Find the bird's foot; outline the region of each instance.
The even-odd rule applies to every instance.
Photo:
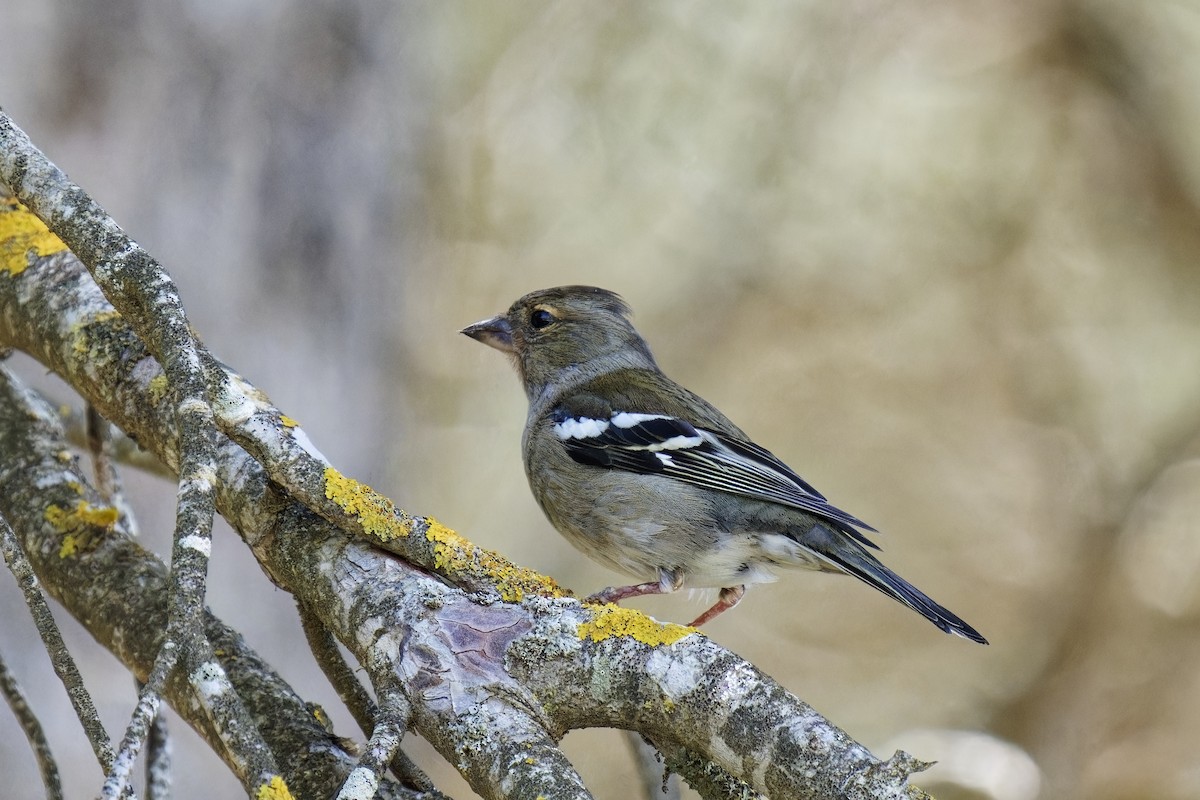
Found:
[[[661,583],[657,581],[634,585],[618,587],[608,587],[588,596],[582,601],[586,604],[596,604],[617,603],[622,600],[645,595],[665,593]]]
[[[745,595],[746,586],[739,586],[722,588],[720,592],[718,602],[689,624],[690,627],[698,627],[710,621],[725,611],[736,606]]]

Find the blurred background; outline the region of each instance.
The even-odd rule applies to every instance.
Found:
[[[666,372],[711,400],[842,507],[880,528],[885,562],[984,632],[990,648],[942,635],[916,615],[852,580],[797,572],[756,590],[706,632],[764,669],[883,758],[899,747],[941,764],[917,782],[944,798],[1188,798],[1200,796],[1200,214],[1200,5],[1186,0],[817,0],[747,4],[515,2],[388,3],[282,0],[7,0],[0,103],[44,150],[163,262],[179,284],[193,323],[212,350],[270,394],[342,471],[583,593],[621,579],[581,558],[552,531],[529,495],[519,458],[525,398],[503,357],[455,333],[532,289],[580,281],[622,292]],[[209,603],[307,696],[330,709],[343,735],[357,733],[307,658],[289,597],[269,584],[234,534],[218,530]],[[100,775],[10,580],[0,578],[0,648],[35,700],[65,769],[69,796],[94,794]],[[578,731],[565,744],[600,798],[629,797],[631,762],[614,731]],[[64,619],[113,736],[123,731],[135,694],[125,671]],[[238,783],[176,719],[179,798],[240,797]],[[175,492],[168,482],[126,473],[147,542],[165,555]],[[40,797],[33,759],[10,716],[0,711],[0,766],[10,798]],[[680,596],[636,603],[663,620],[690,620],[705,598]],[[472,796],[435,752],[418,746],[414,755],[453,796]],[[24,373],[42,382],[44,369],[25,359]]]

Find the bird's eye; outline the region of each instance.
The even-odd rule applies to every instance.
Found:
[[[535,309],[530,317],[530,324],[536,329],[542,329],[547,327],[557,320],[554,315],[545,309]]]

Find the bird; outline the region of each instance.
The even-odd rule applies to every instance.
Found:
[[[469,325],[460,332],[510,356],[530,404],[522,439],[522,461],[534,497],[551,524],[584,555],[639,582],[605,588],[584,599],[584,603],[615,603],[638,596],[668,593],[685,587],[719,589],[716,602],[689,624],[698,628],[735,606],[745,595],[747,586],[774,580],[774,569],[792,567],[851,575],[923,616],[941,630],[981,644],[988,641],[971,626],[881,563],[871,552],[880,548],[865,535],[877,529],[835,506],[774,454],[757,444],[713,405],[666,376],[630,320],[632,310],[618,294],[598,287],[573,285],[536,290],[515,300],[505,313]]]

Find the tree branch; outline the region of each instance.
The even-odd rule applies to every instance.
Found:
[[[62,800],[63,794],[60,775],[56,760],[50,747],[42,726],[29,704],[26,696],[4,661],[0,658],[0,691],[11,709],[34,752],[46,791],[47,800]]]
[[[42,592],[34,569],[17,535],[3,514],[0,514],[0,549],[23,594],[31,616],[42,639],[56,674],[65,687],[69,699],[102,770],[106,772],[111,768],[114,758],[112,744],[100,718],[94,703],[84,684],[74,659],[69,651]],[[57,517],[47,507],[47,517],[52,523]]]
[[[126,235],[111,217],[40,152],[0,109],[0,174],[19,200],[29,206],[82,261],[107,298],[162,365],[174,396],[179,455],[179,477],[171,573],[173,587],[168,616],[168,634],[144,688],[138,709],[152,714],[158,712],[148,695],[158,695],[179,658],[200,693],[201,702],[218,721],[217,731],[228,738],[227,746],[238,755],[237,774],[249,792],[269,784],[277,772],[274,760],[221,670],[211,646],[204,638],[202,622],[212,524],[216,511],[212,496],[216,432],[199,355],[175,284],[151,255]],[[134,717],[126,734],[115,775],[120,776],[149,731],[149,719]],[[115,797],[124,784],[109,780],[103,796]]]
[[[608,606],[581,606],[545,578],[478,548],[429,518],[411,515],[331,468],[291,421],[241,378],[201,353],[218,424],[251,454],[224,438],[216,443],[214,479],[216,506],[245,540],[274,581],[294,594],[351,652],[367,673],[378,695],[399,688],[412,708],[412,723],[484,797],[586,798],[587,790],[556,744],[568,729],[603,725],[639,731],[661,746],[686,775],[725,773],[774,798],[893,798],[925,796],[906,780],[924,765],[902,753],[884,763],[748,663],[690,628],[659,624],[639,612]],[[29,268],[0,283],[0,344],[26,350],[61,375],[113,422],[170,465],[180,464],[178,418],[162,402],[162,372],[124,317],[116,315],[70,254],[24,252]],[[302,505],[272,488],[280,482]],[[378,549],[381,542],[405,560]]]
[[[128,536],[116,515],[96,513],[105,510],[101,500],[67,454],[57,414],[34,393],[20,385],[7,369],[0,368],[0,512],[9,520],[45,589],[136,677],[145,678],[162,643],[169,582],[166,567]],[[299,797],[330,797],[354,767],[354,761],[308,711],[304,702],[231,629],[207,613],[204,631],[219,653],[223,668],[285,772],[288,784]],[[223,747],[224,740],[200,705],[191,683],[178,674],[167,681],[164,697],[233,769],[234,756]],[[385,797],[416,797],[388,783],[383,788]],[[53,509],[72,510],[64,516]]]

